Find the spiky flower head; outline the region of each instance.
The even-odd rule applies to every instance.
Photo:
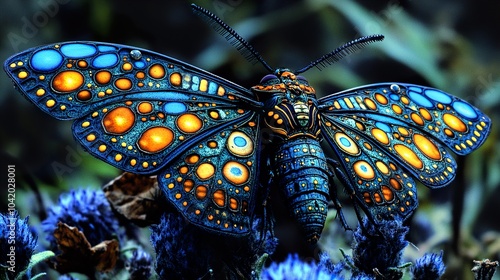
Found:
[[[129,272],[131,280],[149,279],[151,275],[152,261],[150,254],[141,249],[136,249],[133,253],[131,257],[127,262],[126,267]]]
[[[42,229],[47,235],[47,239],[51,244],[52,249],[58,248],[53,234],[59,222],[65,223],[72,227],[76,227],[85,234],[85,236],[91,245],[94,246],[105,240],[111,240],[117,232],[119,227],[118,222],[115,217],[106,198],[101,190],[79,189],[62,194],[59,198],[58,204],[51,207],[48,212],[48,217],[42,223]]]
[[[306,262],[300,259],[297,254],[290,254],[285,261],[278,263],[274,262],[268,267],[262,271],[261,279],[266,280],[279,280],[283,279],[292,280],[304,280],[308,279],[327,280],[344,279],[332,273],[336,273],[334,270],[330,271],[326,265],[319,265],[315,262]]]
[[[205,240],[197,239],[195,235],[196,228],[186,222],[184,218],[178,213],[167,213],[162,216],[159,224],[151,226],[151,242],[156,252],[156,264],[155,269],[160,279],[168,278],[175,279],[181,279],[182,277],[196,279],[201,277],[209,268],[208,263],[210,252],[204,250],[204,246]]]
[[[417,259],[415,263],[411,268],[411,272],[413,275],[413,279],[418,280],[437,280],[441,278],[445,271],[446,267],[443,261],[443,253],[442,250],[440,254],[432,253],[428,253],[424,254],[421,258]]]
[[[14,279],[17,275],[27,267],[33,254],[37,241],[37,235],[31,231],[28,223],[29,217],[21,219],[17,211],[10,214],[0,214],[0,265],[7,269],[7,273],[10,279]]]
[[[354,264],[360,271],[369,275],[376,271],[380,272],[383,275],[392,275],[394,272],[393,268],[397,268],[401,263],[401,259],[404,248],[409,244],[404,238],[408,231],[408,227],[402,225],[402,221],[396,220],[382,221],[379,225],[375,225],[365,218],[362,223],[354,233],[353,248],[353,258]]]

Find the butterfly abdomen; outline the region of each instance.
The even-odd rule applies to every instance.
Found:
[[[302,229],[308,241],[314,243],[319,239],[322,230],[326,219],[329,193],[328,176],[328,170],[325,156],[319,142],[315,139],[308,137],[303,137],[299,138],[295,138],[282,142],[273,158],[273,169],[275,176],[274,183],[284,191],[285,197],[292,216],[297,222]]]

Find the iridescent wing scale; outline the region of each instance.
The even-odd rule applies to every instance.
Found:
[[[5,64],[5,69],[24,96],[53,117],[64,120],[75,120],[73,127],[74,136],[91,154],[125,171],[148,174],[160,172],[159,176],[169,200],[191,221],[211,229],[237,234],[248,233],[255,189],[259,153],[254,150],[258,148],[258,116],[252,109],[261,106],[250,91],[210,73],[169,57],[145,50],[121,45],[91,42],[68,42],[27,50],[8,59]]]
[[[416,189],[412,176],[431,188],[441,187],[449,183],[455,177],[456,163],[445,147],[449,148],[456,153],[462,155],[469,153],[481,145],[487,137],[491,123],[489,118],[467,102],[436,89],[408,84],[381,83],[352,89],[327,96],[318,100],[322,124],[322,132],[327,141],[338,154],[339,158],[348,174],[355,192],[354,198],[365,211],[378,219],[394,215],[406,217],[417,206]]]

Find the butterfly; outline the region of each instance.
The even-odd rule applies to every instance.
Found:
[[[348,43],[299,70],[272,69],[253,48],[232,29],[207,10],[194,5],[192,9],[223,35],[249,59],[261,62],[270,72],[256,85],[248,89],[179,60],[147,50],[123,45],[97,42],[66,42],[34,48],[12,56],[5,63],[5,70],[21,93],[43,111],[60,120],[74,120],[72,128],[75,138],[92,155],[122,170],[138,174],[155,174],[167,200],[192,224],[222,234],[241,236],[250,233],[252,219],[257,207],[263,205],[271,188],[279,188],[284,194],[291,214],[302,228],[307,240],[313,243],[319,239],[326,217],[329,200],[340,210],[333,176],[338,178],[356,205],[374,222],[397,217],[406,219],[418,205],[415,178],[432,189],[451,183],[456,173],[456,163],[448,149],[460,155],[468,154],[479,147],[487,138],[491,124],[489,117],[470,104],[438,89],[403,83],[379,83],[342,91],[318,99],[314,89],[301,74],[310,68],[328,65],[366,45],[383,39],[382,35],[366,36]],[[325,156],[322,144],[331,147],[336,155],[336,160]]]

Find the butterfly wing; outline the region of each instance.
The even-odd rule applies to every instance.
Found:
[[[125,171],[143,174],[161,173],[158,179],[168,198],[191,222],[217,230],[224,230],[238,234],[248,232],[249,219],[252,209],[258,157],[258,138],[257,115],[254,110],[262,106],[250,91],[212,74],[172,58],[145,50],[121,45],[91,42],[68,42],[36,48],[17,54],[6,61],[4,68],[22,94],[45,112],[56,118],[64,120],[74,120],[73,131],[75,138],[94,156]],[[187,163],[185,158],[196,154],[200,161]],[[191,193],[187,191],[187,182],[193,182]],[[206,188],[205,197],[201,197],[202,185]],[[206,177],[210,168],[214,168],[212,176]],[[183,199],[176,198],[182,192]],[[223,227],[230,222],[231,228]],[[214,217],[213,222],[206,217]],[[172,182],[169,178],[180,180]]]
[[[339,156],[340,160],[350,176],[351,184],[354,188],[356,199],[366,212],[377,218],[396,214],[405,218],[417,205],[416,190],[412,175],[428,187],[435,188],[448,184],[455,177],[456,163],[445,147],[461,155],[467,154],[480,146],[488,135],[491,124],[490,119],[476,108],[462,100],[439,90],[410,84],[396,84],[384,83],[365,86],[337,93],[318,100],[322,122],[322,132],[327,141]]]

